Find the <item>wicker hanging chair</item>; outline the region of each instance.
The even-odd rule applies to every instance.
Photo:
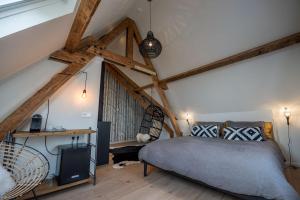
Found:
[[[18,144],[14,144],[5,142],[0,142],[0,164],[10,173],[16,184],[12,190],[3,195],[0,199],[3,200],[14,199],[34,190],[43,180],[47,177],[49,169],[49,162],[43,154],[36,150],[30,147]]]
[[[163,128],[164,118],[164,113],[161,108],[152,104],[151,104],[146,108],[140,128],[139,133],[144,134],[149,134],[151,139],[149,140],[152,141],[157,140],[160,136],[161,132]]]

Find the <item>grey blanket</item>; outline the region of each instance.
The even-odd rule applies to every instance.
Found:
[[[300,199],[297,193],[287,181],[284,174],[283,163],[283,157],[277,145],[273,141],[257,142],[231,141],[221,139],[193,137],[188,136],[173,139],[163,140],[159,140],[151,143],[142,148],[139,154],[140,159],[165,170],[171,171],[179,174],[202,182],[214,187],[227,191],[238,194],[263,197],[267,199],[286,200],[298,200]]]

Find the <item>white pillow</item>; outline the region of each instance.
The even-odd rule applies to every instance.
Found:
[[[137,138],[137,142],[140,143],[144,143],[148,142],[151,138],[149,134],[146,134],[138,133],[136,137]]]
[[[0,187],[1,185],[0,190],[0,200],[2,195],[3,196],[6,193],[10,191],[12,189],[13,189],[16,184],[15,182],[8,171],[1,165],[3,164],[0,164]]]

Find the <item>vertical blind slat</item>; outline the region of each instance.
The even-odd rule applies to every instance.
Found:
[[[144,110],[138,103],[134,98],[129,95],[123,86],[119,84],[112,74],[106,69],[104,80],[104,93],[103,104],[104,110],[103,117],[103,121],[110,121],[111,125],[110,142],[112,143],[116,143],[136,140],[136,134],[138,133],[141,122],[143,118]]]

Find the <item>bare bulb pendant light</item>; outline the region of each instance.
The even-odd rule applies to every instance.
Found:
[[[139,46],[139,50],[141,54],[145,57],[151,58],[155,58],[159,56],[160,55],[162,50],[162,46],[159,40],[155,38],[153,33],[151,30],[151,1],[153,0],[148,0],[150,5],[150,31],[148,31],[147,36],[141,43]]]
[[[85,75],[84,88],[83,93],[82,91],[81,97],[82,99],[86,99],[87,97],[87,92],[86,88],[87,82],[87,72],[82,71],[81,73]]]

